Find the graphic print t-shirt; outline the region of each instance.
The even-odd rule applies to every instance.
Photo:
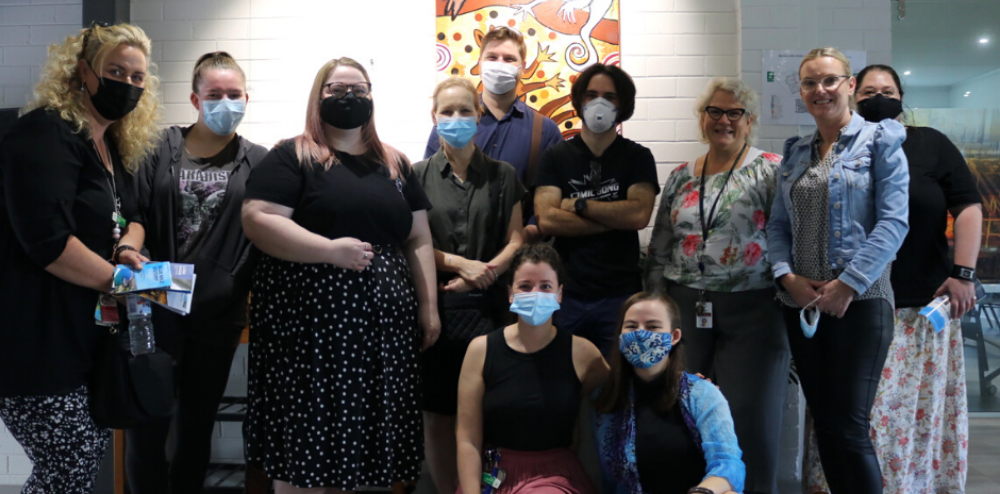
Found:
[[[178,256],[181,262],[194,263],[200,247],[218,216],[224,198],[230,175],[235,166],[235,161],[239,140],[235,138],[220,153],[213,157],[203,158],[192,156],[184,149],[181,161],[180,178],[181,213],[178,218],[177,231]]]
[[[582,198],[599,201],[627,201],[628,189],[635,184],[648,183],[654,187],[656,195],[660,192],[654,158],[649,149],[621,136],[612,143],[599,158],[594,156],[581,138],[579,136],[552,146],[540,157],[535,186],[552,186],[561,188],[563,198]],[[642,289],[639,265],[639,234],[633,230],[613,230],[608,232],[578,237],[556,237],[554,245],[566,267],[570,279],[565,283],[567,290],[606,297],[635,293]],[[599,166],[599,175],[594,169]]]

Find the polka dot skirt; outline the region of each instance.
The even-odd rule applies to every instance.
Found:
[[[416,306],[409,268],[402,254],[394,251],[376,255],[371,265],[361,273],[323,264],[300,264],[263,256],[253,277],[249,357],[248,410],[244,425],[246,461],[262,466],[268,477],[302,488],[325,487],[353,490],[365,487],[391,487],[393,482],[417,480],[423,455],[423,436],[419,403],[418,353],[421,339],[416,317]]]

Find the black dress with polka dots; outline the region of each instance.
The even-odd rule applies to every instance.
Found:
[[[292,219],[310,231],[331,238],[350,236],[373,244],[377,252],[370,266],[360,273],[326,264],[301,264],[264,255],[256,268],[252,287],[247,418],[244,423],[245,457],[269,476],[301,488],[326,487],[354,490],[370,487],[390,487],[393,482],[418,479],[423,453],[422,423],[420,414],[418,356],[421,336],[416,317],[416,304],[410,270],[399,248],[407,239],[412,225],[412,212],[431,208],[416,178],[408,171],[400,182],[389,178],[384,166],[350,155],[339,156],[341,162],[324,171],[323,166],[300,167],[291,144],[279,144],[253,171],[248,182],[247,198],[265,200],[294,209]]]

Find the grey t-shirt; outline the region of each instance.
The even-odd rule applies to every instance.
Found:
[[[230,174],[235,167],[235,161],[240,139],[235,138],[216,156],[204,158],[190,155],[184,148],[181,160],[180,177],[181,214],[176,225],[179,262],[194,263],[200,247],[218,216],[225,194]]]

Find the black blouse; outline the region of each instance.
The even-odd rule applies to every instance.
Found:
[[[90,370],[94,351],[106,329],[94,324],[94,311],[98,298],[97,291],[66,282],[44,270],[63,253],[71,234],[104,259],[112,257],[114,241],[112,237],[115,188],[121,203],[121,212],[129,222],[140,221],[134,190],[134,178],[125,170],[113,140],[108,136],[115,186],[95,150],[92,139],[84,132],[78,133],[54,111],[37,109],[18,119],[0,145],[0,315],[0,396],[36,394],[55,394],[71,390],[85,384],[85,373]]]
[[[411,231],[413,211],[431,209],[431,204],[409,166],[398,181],[390,178],[386,167],[362,157],[338,152],[339,163],[326,170],[321,165],[301,166],[295,152],[294,141],[289,140],[276,145],[252,171],[247,184],[246,198],[263,200],[295,209],[291,219],[311,232],[330,238],[351,237],[376,245],[398,247],[405,243]]]
[[[704,455],[699,449],[690,430],[684,422],[680,402],[665,411],[656,410],[655,405],[662,395],[665,384],[666,373],[649,382],[633,379],[636,395],[635,416],[636,438],[635,445],[636,465],[643,490],[651,494],[683,494],[703,480],[707,467]]]

